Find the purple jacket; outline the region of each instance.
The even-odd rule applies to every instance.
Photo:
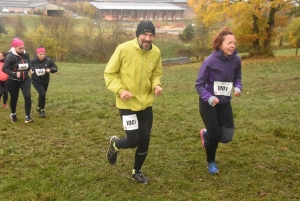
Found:
[[[229,102],[231,98],[230,96],[216,95],[214,93],[214,81],[229,82],[233,82],[234,91],[242,91],[241,76],[241,60],[236,51],[233,52],[233,54],[227,57],[224,55],[222,50],[216,50],[204,60],[199,71],[195,86],[196,90],[203,101],[208,102],[211,106],[211,103],[216,96],[219,100],[220,104]]]

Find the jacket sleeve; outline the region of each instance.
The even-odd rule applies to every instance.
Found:
[[[197,77],[195,87],[199,95],[202,99],[203,101],[208,102],[209,98],[213,96],[206,88],[208,76],[209,74],[209,67],[208,67],[206,62],[204,61],[201,66]]]
[[[159,53],[159,59],[158,59],[156,64],[156,68],[153,72],[153,74],[151,78],[152,90],[155,86],[160,85],[161,85],[160,80],[162,76],[162,65],[161,56]]]
[[[240,57],[236,56],[238,57],[238,64],[236,69],[235,70],[235,75],[233,81],[234,88],[239,88],[240,91],[242,91],[242,87],[241,78],[242,75],[241,70],[241,61]]]
[[[29,68],[28,69],[29,72],[31,68],[33,70],[31,63],[31,62],[29,54],[27,54],[28,64]]]
[[[54,60],[50,59],[50,72],[52,73],[56,73],[58,69],[56,65],[53,61]]]
[[[121,50],[118,46],[108,62],[104,72],[104,77],[107,89],[108,89],[116,94],[117,97],[121,92],[122,91],[126,89],[122,83],[120,78],[120,74],[119,74],[122,63],[120,58]]]
[[[10,66],[14,64],[15,60],[14,56],[10,54],[8,54],[4,62],[2,70],[3,72],[9,75],[9,77],[14,78],[16,78],[16,72],[12,71],[10,67]]]

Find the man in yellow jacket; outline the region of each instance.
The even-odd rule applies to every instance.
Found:
[[[134,165],[132,173],[132,178],[143,184],[147,184],[149,180],[142,174],[141,169],[147,155],[150,140],[150,136],[153,120],[152,104],[154,100],[154,95],[159,96],[162,92],[160,80],[162,76],[161,51],[152,43],[155,37],[155,27],[151,21],[142,21],[137,25],[136,38],[119,45],[110,59],[105,69],[104,76],[107,88],[116,94],[116,107],[118,108],[126,135],[123,139],[116,136],[112,136],[107,154],[107,158],[110,164],[116,164],[117,154],[120,149],[136,148]]]

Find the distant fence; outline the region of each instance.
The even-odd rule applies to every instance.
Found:
[[[191,63],[191,61],[189,57],[177,57],[179,58],[174,58],[162,61],[162,65],[164,66],[171,65],[176,65],[180,64]]]

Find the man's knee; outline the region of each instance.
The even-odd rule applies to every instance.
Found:
[[[135,148],[142,145],[143,146],[148,146],[150,142],[150,139],[135,139],[137,140],[130,141],[130,146],[131,148]]]

